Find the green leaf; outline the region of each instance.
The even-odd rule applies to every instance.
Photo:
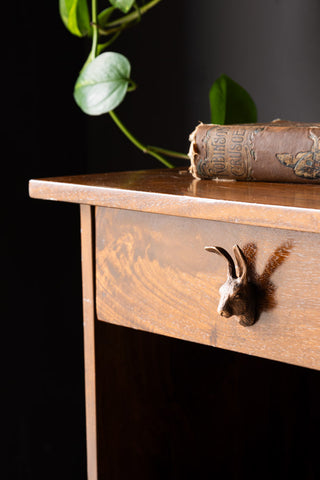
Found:
[[[247,91],[237,83],[227,76],[222,74],[213,84],[210,90],[209,96],[211,111],[211,122],[215,124],[227,124],[250,123],[255,123],[257,120],[257,112],[256,105]]]
[[[125,14],[129,12],[129,11],[132,7],[135,1],[136,0],[110,0],[110,3],[115,7],[121,10]]]
[[[79,37],[82,37],[88,34],[91,29],[90,22],[87,0],[59,0],[59,10],[61,18],[64,24],[69,31],[73,34]]]
[[[115,9],[116,8],[112,6],[105,9],[101,12],[98,15],[98,25],[103,27],[103,26],[107,24],[111,16]]]
[[[100,115],[116,108],[123,100],[127,91],[130,80],[130,75],[131,67],[129,62],[126,57],[118,53],[112,52],[105,52],[97,57],[90,63],[85,66],[81,72],[75,85],[74,94],[75,101],[84,112],[90,115]]]

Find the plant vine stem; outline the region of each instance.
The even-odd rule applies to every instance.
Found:
[[[104,51],[107,48],[118,38],[121,33],[121,31],[119,31],[113,35],[110,40],[103,44],[98,44],[97,47],[97,53],[98,55]]]
[[[124,23],[127,23],[137,19],[138,18],[152,8],[162,0],[151,0],[150,2],[143,6],[139,8],[139,11],[135,11],[128,14],[114,21],[107,24],[109,28],[110,27],[118,26]]]
[[[93,32],[92,41],[92,45],[90,55],[92,61],[97,55],[98,39],[99,31],[98,33],[97,18],[97,0],[92,0],[91,3],[91,19]]]
[[[159,147],[153,146],[149,146],[149,144],[146,148],[149,150],[156,152],[161,153],[168,156],[176,158],[185,159],[189,160],[189,156],[187,154],[170,150]]]
[[[99,27],[99,24],[98,26],[98,30],[100,34],[101,35],[106,36],[110,35],[114,33],[121,33],[125,30],[133,26],[133,25],[129,24],[122,24],[116,27],[111,28],[107,30],[105,30]],[[93,23],[92,24],[93,26]]]
[[[125,136],[139,149],[144,153],[148,154],[152,156],[158,160],[164,165],[169,168],[174,168],[174,165],[172,164],[156,152],[151,150],[134,137],[124,125],[119,118],[114,112],[115,111],[109,111],[109,113],[112,119]]]
[[[131,133],[124,125],[116,114],[111,110],[109,113],[112,119],[125,136],[139,149],[144,153],[151,155],[168,168],[174,168],[174,166],[159,153],[162,153],[173,156],[179,155],[175,152],[154,147],[148,147],[144,145],[134,136]],[[92,0],[91,6],[92,8],[92,19],[91,17],[93,31],[92,46],[90,55],[92,61],[97,55],[98,45],[99,29],[97,21],[97,0]],[[152,0],[143,7],[117,21],[109,23],[108,26],[127,26],[125,24],[140,17],[144,13],[161,1],[162,0]]]

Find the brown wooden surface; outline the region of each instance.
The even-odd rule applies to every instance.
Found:
[[[97,436],[96,413],[96,381],[95,358],[95,309],[94,286],[94,272],[93,257],[94,249],[93,242],[92,207],[85,205],[81,205],[81,244],[82,266],[83,292],[83,313],[84,347],[85,379],[86,403],[86,427],[87,449],[87,464],[88,480],[97,480]]]
[[[320,232],[320,185],[302,185],[267,183],[197,181],[185,170],[158,169],[146,171],[126,172],[30,180],[30,197],[70,202],[172,215],[213,220],[284,229],[314,232]]]
[[[226,351],[227,349],[319,369],[319,286],[318,265],[320,188],[312,185],[300,186],[273,184],[217,184],[213,182],[197,182],[176,169],[34,180],[30,182],[31,197],[81,203],[83,291],[88,468],[89,480],[97,479],[97,462],[100,479],[137,477],[158,479],[205,475],[212,469],[221,477],[234,475],[234,465],[247,477],[248,465],[256,475],[272,450],[281,432],[286,432],[281,458],[286,458],[288,450],[296,452],[295,438],[302,438],[298,449],[317,459],[316,443],[311,440],[316,432],[314,417],[296,427],[296,412],[317,412],[316,394],[306,385],[304,375],[312,375],[316,372],[283,365]],[[234,319],[223,319],[216,314],[218,295],[217,285],[225,281],[226,267],[223,259],[203,251],[204,244],[219,244],[230,250],[234,242],[243,247],[249,243],[253,252],[257,247],[256,268],[260,274],[269,263],[269,310],[263,311],[257,324],[247,329],[238,325]],[[97,209],[97,260],[94,251],[92,210],[90,205],[109,206]],[[95,296],[95,261],[97,261],[98,305]],[[166,335],[150,335],[132,329],[141,329]],[[178,342],[166,336],[188,339],[193,342]],[[210,350],[194,342],[220,347]],[[296,395],[298,389],[303,392],[303,405]],[[276,248],[283,246],[288,254],[282,256]],[[133,328],[125,329],[110,324],[119,323]],[[96,305],[99,317],[105,321],[96,321]],[[234,453],[230,462],[230,443]],[[295,435],[290,434],[294,424]]]
[[[176,217],[97,207],[96,219],[97,315],[100,320],[209,345],[308,367],[320,369],[320,282],[318,256],[320,235],[307,233],[231,224],[220,222]],[[247,328],[240,326],[235,318],[226,319],[219,316],[216,311],[219,300],[219,288],[226,279],[227,264],[225,260],[204,250],[205,245],[220,245],[230,251],[236,242],[249,254],[252,269],[259,275],[266,295],[257,324]]]

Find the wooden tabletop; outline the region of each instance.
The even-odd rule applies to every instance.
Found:
[[[294,184],[197,180],[185,169],[156,169],[151,170],[61,177],[31,180],[29,184],[29,193],[32,198],[60,201],[148,212],[245,224],[320,233],[320,185],[310,184]]]

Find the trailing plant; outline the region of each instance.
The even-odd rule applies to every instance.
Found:
[[[136,138],[121,121],[115,110],[124,99],[127,93],[136,90],[136,84],[131,78],[131,65],[129,61],[124,55],[110,50],[111,46],[124,31],[140,22],[145,14],[163,0],[151,0],[147,2],[135,0],[105,0],[106,8],[98,13],[97,8],[97,0],[91,0],[90,5],[87,0],[59,0],[59,9],[62,20],[68,30],[74,35],[81,37],[88,37],[91,41],[91,50],[76,81],[74,89],[74,99],[83,112],[89,115],[101,115],[107,113],[127,138],[138,148],[145,153],[154,157],[167,167],[175,166],[166,158],[171,157],[189,159],[186,154],[153,146],[145,145]],[[212,86],[209,94],[211,113],[211,122],[220,124],[256,122],[256,107],[250,96],[242,87],[224,74]]]

